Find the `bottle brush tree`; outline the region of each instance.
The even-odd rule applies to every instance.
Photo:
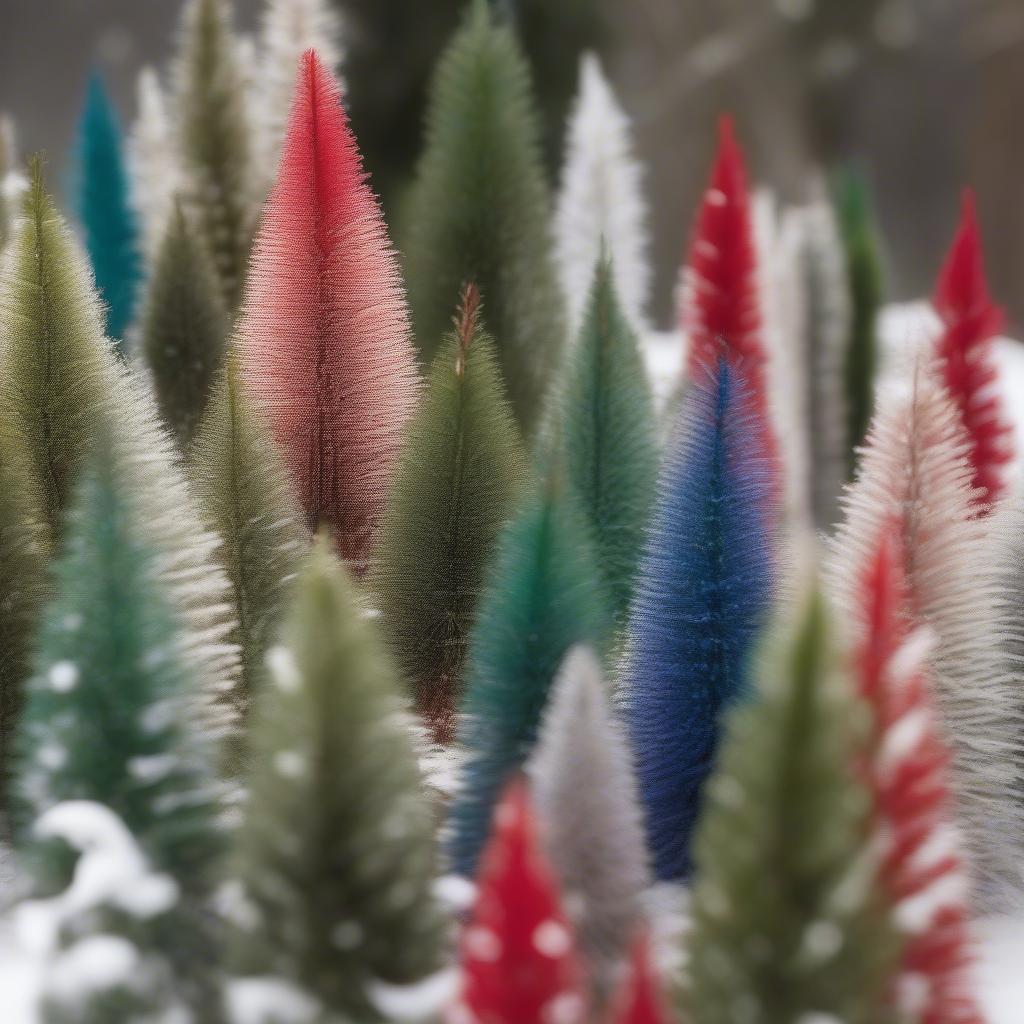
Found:
[[[279,642],[268,655],[269,680],[257,708],[252,734],[251,793],[246,818],[237,838],[236,858],[242,898],[235,943],[237,965],[244,974],[274,975],[300,990],[335,1019],[382,1020],[374,1000],[376,982],[404,985],[425,979],[440,967],[445,944],[443,921],[433,898],[434,856],[431,814],[421,789],[395,667],[360,605],[355,585],[321,536],[304,564]]]
[[[139,231],[130,193],[130,180],[124,152],[124,144],[116,113],[100,77],[95,74],[90,79],[79,124],[77,180],[77,210],[84,233],[86,246],[106,315],[106,334],[122,346],[126,330],[133,320],[142,272]]]
[[[242,656],[239,684],[231,696],[244,719],[262,678],[266,653],[275,638],[309,539],[281,457],[260,414],[242,383],[236,352],[231,351],[217,381],[189,454],[190,476],[200,502],[223,541],[217,555],[230,583],[235,612],[233,638]]]
[[[898,1018],[886,1013],[885,1000],[898,949],[878,895],[877,860],[870,840],[868,791],[851,769],[863,743],[864,708],[854,702],[849,679],[839,673],[829,618],[823,600],[815,594],[803,600],[793,627],[777,630],[757,666],[758,697],[732,712],[699,823],[694,854],[696,871],[689,942],[689,978],[680,1009],[703,1024],[731,1024],[741,1017],[759,1023],[835,1018],[852,1024],[877,1024]]]
[[[384,634],[414,693],[416,705],[441,742],[451,741],[462,687],[465,659],[477,603],[500,531],[524,487],[527,469],[514,418],[504,394],[493,345],[480,320],[476,288],[468,286],[453,330],[434,359],[423,403],[409,426],[396,480],[384,517],[370,585],[380,611]]]
[[[637,339],[619,303],[614,284],[615,277],[613,265],[604,256],[593,269],[582,327],[567,362],[558,423],[567,485],[576,498],[590,529],[598,567],[617,627],[625,624],[655,493],[658,463],[651,393]]]
[[[655,873],[660,880],[676,879],[689,874],[691,835],[700,805],[702,787],[713,762],[725,709],[749,693],[749,655],[774,598],[774,565],[772,532],[774,483],[754,400],[736,369],[722,359],[714,372],[692,382],[664,469],[648,547],[642,563],[625,648],[621,702],[634,753]]]
[[[472,877],[487,835],[494,806],[511,775],[524,764],[534,746],[552,683],[566,653],[576,643],[587,643],[603,654],[607,640],[608,618],[583,523],[557,471],[552,471],[543,485],[519,509],[503,530],[472,634],[460,740],[467,753],[461,775],[461,785],[452,809],[450,855],[456,872]]]
[[[976,218],[973,193],[969,189],[964,195],[960,224],[939,277],[932,303],[942,325],[936,344],[937,363],[942,380],[952,397],[969,440],[968,455],[973,472],[971,484],[979,492],[974,500],[980,511],[989,511],[1005,489],[1005,466],[1014,459],[1013,425],[1004,411],[1001,397],[996,387],[997,371],[993,358],[993,341],[1003,325],[1002,311],[992,303],[986,280],[980,234]]]
[[[471,280],[479,286],[510,400],[525,436],[530,436],[537,422],[546,388],[558,368],[565,329],[563,302],[552,254],[549,201],[526,63],[511,29],[491,13],[485,0],[474,0],[459,30],[441,58],[433,83],[426,124],[425,147],[406,209],[405,265],[415,336],[424,360],[432,359],[463,283]]]
[[[109,923],[84,913],[67,927],[76,941],[111,930],[164,957],[172,965],[175,983],[200,1021],[216,1021],[215,945],[206,902],[212,892],[222,840],[217,822],[219,789],[212,780],[209,744],[198,737],[191,720],[191,676],[182,654],[179,628],[160,577],[157,552],[144,542],[137,509],[118,474],[107,443],[101,434],[89,470],[77,486],[67,540],[55,565],[55,598],[45,609],[18,742],[18,811],[22,821],[20,850],[41,893],[68,882],[75,858],[67,843],[35,834],[32,826],[56,810],[85,801],[115,815],[151,866],[171,878],[175,894],[161,913],[135,921],[131,913],[115,914]],[[97,1019],[84,1014],[65,1019],[82,1022]]]
[[[272,433],[280,445],[310,527],[325,523],[332,529],[340,554],[359,573],[365,570],[397,463],[404,431],[417,403],[419,380],[399,272],[378,205],[367,184],[356,145],[342,107],[337,82],[312,51],[303,57],[278,177],[267,204],[253,256],[248,294],[237,328],[246,385],[269,417]]]
[[[556,877],[545,858],[538,841],[525,785],[521,780],[511,781],[495,811],[492,831],[481,860],[475,904],[461,937],[460,950],[463,988],[452,1018],[496,1024],[541,1024],[546,1021],[581,1024],[588,1019],[584,971],[563,906]]]
[[[150,275],[141,326],[142,353],[152,375],[155,397],[162,417],[184,451],[192,440],[210,396],[214,379],[223,362],[229,327],[229,320],[207,249],[179,202],[174,202]]]

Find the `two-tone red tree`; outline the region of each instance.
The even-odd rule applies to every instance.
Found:
[[[904,939],[901,968],[893,994],[902,1012],[921,1024],[983,1024],[971,987],[966,878],[951,820],[952,810],[947,778],[949,758],[932,705],[926,661],[927,637],[911,629],[898,524],[895,520],[884,528],[860,577],[861,609],[854,663],[859,690],[872,712],[865,772],[875,803],[876,825],[883,843],[880,875],[883,890],[893,909],[894,922]]]
[[[365,568],[397,459],[403,429],[414,408],[420,385],[398,264],[378,204],[369,187],[334,77],[311,49],[302,57],[282,158],[254,249],[246,294],[237,329],[247,386],[265,411],[286,460],[310,525],[330,524],[341,554],[357,572]]]
[[[448,1024],[581,1024],[588,1019],[584,971],[576,951],[572,931],[561,904],[557,882],[541,851],[524,781],[513,780],[495,811],[491,837],[482,855],[476,903],[459,945],[463,984],[460,1000],[448,1011]]]
[[[1003,311],[993,303],[986,280],[980,233],[976,218],[973,191],[964,191],[960,222],[938,279],[932,304],[943,325],[935,345],[943,381],[955,402],[970,442],[969,457],[973,471],[972,485],[979,490],[975,500],[980,510],[987,512],[1004,491],[1003,467],[1013,459],[1013,426],[1005,415],[996,385],[997,371],[993,359],[993,341],[1003,325]]]
[[[684,273],[681,325],[688,338],[687,377],[692,380],[716,365],[722,354],[740,366],[758,417],[762,419],[768,453],[774,456],[777,450],[767,397],[767,352],[764,341],[759,279],[746,172],[742,153],[736,141],[730,117],[720,119],[718,145],[708,185],[701,202]]]

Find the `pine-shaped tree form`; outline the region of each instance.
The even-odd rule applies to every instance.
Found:
[[[29,684],[19,744],[18,794],[27,826],[66,801],[92,801],[116,813],[155,868],[170,875],[181,894],[159,938],[200,1020],[213,1020],[212,937],[200,904],[210,896],[222,841],[216,823],[219,794],[211,779],[209,751],[188,726],[191,680],[187,663],[181,656],[179,628],[160,579],[159,554],[142,540],[135,506],[117,476],[112,452],[101,437],[89,471],[77,488],[68,539],[55,566],[56,597],[46,609],[40,633],[35,669]],[[27,830],[21,844],[26,861],[43,891],[62,880],[69,866],[66,847],[34,840]]]
[[[416,404],[419,382],[398,269],[379,208],[367,184],[356,145],[340,102],[338,84],[313,52],[303,56],[290,123],[277,180],[269,200],[253,256],[250,285],[238,330],[246,382],[267,413],[275,438],[281,446],[310,525],[330,524],[341,554],[359,572],[365,568],[397,462],[403,432]]]
[[[542,844],[557,874],[580,949],[588,965],[592,981],[602,999],[611,993],[625,952],[640,917],[640,895],[649,883],[646,847],[635,779],[625,737],[610,715],[601,667],[592,651],[578,646],[566,656],[553,687],[529,770]]]
[[[474,281],[480,289],[511,403],[525,435],[529,435],[537,422],[547,384],[558,367],[565,329],[563,305],[549,237],[549,204],[527,67],[511,28],[498,22],[483,0],[476,0],[441,60],[434,79],[427,120],[425,147],[407,210],[406,272],[416,340],[425,361],[433,357],[463,282]]]
[[[371,585],[380,611],[384,633],[406,678],[413,686],[417,707],[432,726],[437,740],[452,740],[469,636],[497,538],[525,484],[526,467],[514,419],[505,397],[492,342],[479,321],[476,289],[469,285],[466,290],[456,325],[434,360],[423,404],[410,424],[396,481],[384,518]]]
[[[997,372],[993,359],[993,342],[1003,323],[1002,311],[993,304],[986,281],[980,234],[976,217],[973,193],[968,189],[964,194],[960,223],[938,279],[933,305],[942,323],[942,330],[935,343],[941,377],[956,405],[969,440],[968,456],[973,470],[972,485],[979,492],[975,500],[979,509],[987,511],[1002,494],[1005,486],[1003,476],[1004,466],[1013,460],[1013,425],[1003,413],[1002,401],[996,388]]]
[[[142,246],[147,266],[154,260],[164,239],[175,196],[182,187],[181,160],[168,108],[168,101],[156,70],[146,66],[139,74],[136,89],[137,115],[128,140],[128,167],[131,178],[130,191],[139,224]]]
[[[231,585],[236,625],[233,637],[241,652],[241,673],[238,689],[231,696],[240,714],[245,715],[259,684],[266,653],[279,627],[290,589],[307,543],[306,531],[283,464],[263,420],[242,383],[236,354],[231,352],[219,378],[189,454],[190,475],[202,506],[225,543],[217,554]]]
[[[665,1006],[660,992],[658,978],[653,964],[648,941],[645,935],[641,934],[633,941],[629,972],[616,1000],[611,1017],[611,1024],[671,1024],[673,1019]]]
[[[602,653],[607,641],[608,620],[584,526],[556,471],[551,473],[536,495],[531,496],[504,528],[473,630],[460,739],[468,754],[462,769],[462,782],[452,813],[451,856],[456,872],[472,877],[486,838],[494,806],[511,775],[524,764],[534,745],[551,687],[566,652],[577,643],[589,644]]]
[[[155,397],[162,416],[183,450],[190,444],[209,400],[214,379],[223,362],[230,323],[207,249],[179,202],[173,205],[150,275],[141,326],[142,352],[152,375]]]
[[[312,49],[327,68],[337,72],[342,59],[341,28],[338,10],[327,0],[267,0],[262,18],[259,93],[259,123],[261,157],[267,178],[267,191],[272,184],[284,142],[301,59],[304,53]]]
[[[241,300],[259,205],[255,139],[250,121],[243,70],[239,65],[236,40],[231,25],[229,0],[189,0],[184,12],[180,51],[176,72],[175,119],[184,182],[183,192],[213,259],[226,309],[233,313]]]
[[[687,368],[689,379],[698,379],[725,353],[740,366],[749,391],[751,407],[758,420],[768,454],[775,455],[774,433],[770,422],[767,395],[767,356],[764,344],[757,264],[744,159],[735,139],[731,119],[724,118],[720,121],[718,146],[709,181],[699,209],[684,280],[681,322],[688,339]]]
[[[659,879],[672,880],[689,874],[691,833],[699,810],[701,791],[717,747],[722,713],[749,690],[748,665],[752,645],[764,621],[773,595],[772,514],[773,481],[753,398],[735,369],[721,360],[715,372],[693,382],[663,471],[649,544],[640,570],[629,630],[621,698],[634,752],[655,872]]]
[[[966,437],[955,406],[930,366],[917,364],[909,393],[883,392],[862,456],[859,477],[845,498],[846,516],[834,539],[830,575],[844,621],[856,621],[861,609],[860,573],[874,553],[880,533],[895,519],[906,566],[906,613],[913,624],[931,627],[937,640],[931,663],[937,704],[951,751],[955,813],[964,828],[978,903],[996,905],[1000,888],[1018,877],[1024,808],[1015,794],[1024,757],[1020,688],[1001,647],[1007,637],[1021,638],[1004,605],[1002,550],[992,539],[984,520],[976,518]]]
[[[840,181],[837,209],[846,259],[847,277],[852,310],[852,320],[844,358],[844,367],[847,413],[849,418],[848,435],[850,476],[856,465],[855,449],[863,443],[872,415],[875,399],[875,380],[878,357],[877,320],[883,291],[880,245],[873,219],[870,197],[866,183],[853,170],[845,172]]]
[[[295,985],[340,1019],[379,1020],[368,991],[374,981],[405,985],[423,979],[439,966],[445,940],[441,918],[431,895],[434,862],[430,808],[423,799],[394,667],[361,609],[354,584],[321,537],[304,566],[279,644],[268,655],[269,680],[257,712],[253,734],[251,796],[246,821],[238,837],[237,860],[249,919],[237,935],[238,964],[245,973],[272,974]]]
[[[879,1024],[890,1019],[882,1008],[898,950],[877,895],[877,866],[869,836],[869,798],[865,787],[851,770],[862,740],[863,708],[854,702],[849,679],[838,674],[829,617],[821,598],[813,594],[798,610],[794,625],[777,631],[757,667],[758,698],[731,713],[714,775],[710,779],[695,844],[696,881],[693,889],[688,988],[684,1008],[704,1024],[732,1024],[740,1013],[763,1022],[834,1019],[854,1024]]]
[[[20,212],[22,191],[24,180],[20,164],[13,119],[8,115],[0,114],[0,182],[3,186],[0,190],[0,253],[4,250],[14,233],[15,223]]]
[[[872,713],[865,770],[874,805],[875,824],[882,846],[881,880],[896,926],[904,936],[900,974],[892,992],[897,1005],[908,1017],[929,1024],[980,1024],[983,1020],[971,990],[966,885],[956,836],[951,834],[951,804],[946,776],[949,757],[932,710],[928,678],[926,636],[910,634],[897,520],[884,530],[860,576],[861,613],[853,626],[855,641],[855,673],[859,691]]]
[[[97,288],[105,305],[107,335],[117,342],[121,341],[134,316],[141,271],[138,230],[129,192],[129,175],[125,160],[123,139],[115,110],[98,73],[90,78],[79,126],[78,182],[77,207]]]
[[[539,846],[525,785],[517,779],[509,784],[494,814],[493,831],[481,859],[476,902],[461,939],[460,956],[463,978],[461,998],[450,1018],[490,1024],[541,1024],[546,1021],[580,1024],[588,1019],[582,965],[576,952],[572,932],[561,903],[557,881]]]
[[[561,406],[560,433],[567,481],[591,529],[598,566],[617,625],[625,624],[655,493],[658,465],[652,398],[637,340],[616,296],[614,265],[602,257],[592,272],[582,329],[568,360]]]
[[[161,428],[148,387],[133,369],[124,366],[103,334],[102,315],[81,250],[45,192],[37,167],[28,195],[26,213],[0,278],[0,333],[4,342],[0,366],[0,450],[11,451],[30,478],[26,496],[34,502],[33,516],[44,526],[46,542],[55,546],[64,534],[67,501],[96,435],[103,429],[110,435],[110,454],[124,490],[137,505],[140,530],[158,552],[162,578],[183,629],[183,640],[198,699],[202,699],[211,725],[221,726],[218,696],[230,687],[236,668],[236,651],[225,639],[231,627],[225,577],[210,561],[219,541],[203,523],[169,438]]]
[[[47,592],[45,532],[34,519],[39,504],[31,499],[31,477],[19,463],[17,450],[4,450],[6,446],[0,447],[0,842],[10,839],[9,794],[13,745],[22,709],[24,685],[30,671],[30,656],[33,649],[40,606]]]
[[[803,423],[808,451],[808,478],[810,506],[814,525],[821,530],[830,529],[839,517],[838,501],[847,475],[849,445],[847,434],[849,424],[845,406],[844,359],[850,332],[852,313],[844,252],[834,209],[823,197],[791,212],[790,222],[797,235],[796,248],[798,271],[802,280],[803,309],[799,365],[804,378],[805,416]]]
[[[555,219],[556,255],[568,312],[570,336],[574,338],[584,320],[594,267],[604,252],[610,257],[614,270],[614,286],[627,319],[636,330],[645,327],[651,275],[649,260],[648,209],[642,191],[642,171],[634,155],[628,121],[601,69],[597,55],[587,53],[581,59],[577,100],[568,126],[565,159]]]

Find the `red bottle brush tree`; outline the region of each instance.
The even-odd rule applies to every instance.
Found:
[[[1013,458],[1012,425],[1004,415],[996,385],[997,373],[993,358],[993,341],[1003,325],[1003,311],[993,303],[986,281],[980,233],[977,223],[973,193],[965,189],[960,222],[938,279],[933,304],[942,324],[936,347],[943,380],[955,402],[970,441],[969,456],[973,472],[972,482],[978,493],[975,499],[982,511],[987,512],[1004,491],[1003,466]]]
[[[629,970],[619,996],[614,1005],[609,1024],[673,1024],[674,1019],[666,1008],[661,994],[657,973],[651,961],[650,946],[646,935],[641,933],[633,943]]]
[[[736,141],[731,119],[725,116],[720,121],[718,147],[707,188],[701,202],[684,277],[681,323],[689,341],[687,374],[691,380],[715,366],[723,353],[740,366],[758,415],[762,419],[769,452],[774,455],[776,447],[769,417],[767,394],[767,354],[763,337],[758,272],[745,167],[742,153]]]
[[[462,997],[448,1013],[448,1024],[582,1024],[588,1019],[583,969],[575,948],[571,929],[561,906],[557,881],[542,855],[524,782],[517,780],[510,784],[495,812],[492,834],[482,856],[476,904],[461,939],[460,958],[463,975]]]
[[[862,617],[856,655],[856,674],[860,691],[870,708],[872,723],[865,769],[875,802],[877,826],[883,839],[881,878],[883,890],[893,908],[894,922],[904,938],[902,963],[894,994],[901,1010],[920,1024],[982,1024],[983,1020],[971,990],[966,878],[951,823],[951,801],[947,782],[948,754],[941,739],[928,684],[926,635],[911,632],[898,528],[895,521],[885,527],[861,575]]]
[[[311,49],[301,60],[282,158],[254,248],[247,291],[238,326],[247,385],[266,412],[291,473],[310,525],[330,524],[341,554],[358,572],[364,569],[396,462],[404,427],[414,408],[420,387],[398,264],[386,233],[382,212],[367,183],[356,144],[343,109],[336,81]]]

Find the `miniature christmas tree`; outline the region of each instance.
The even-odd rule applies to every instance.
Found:
[[[673,1019],[666,1008],[659,990],[658,978],[652,964],[649,944],[645,935],[641,934],[633,943],[629,973],[626,982],[622,987],[612,1013],[611,1024],[671,1024]]]
[[[293,984],[340,1019],[381,1020],[373,1005],[372,983],[408,984],[422,979],[440,967],[445,931],[431,892],[434,863],[430,810],[421,793],[394,667],[359,605],[354,584],[330,552],[330,542],[321,537],[304,566],[280,641],[267,658],[270,678],[256,716],[252,747],[251,797],[245,823],[238,837],[237,860],[247,913],[237,933],[238,964],[245,973],[272,974]]]
[[[546,1021],[557,1021],[561,1024],[580,1024],[588,1019],[582,966],[574,948],[573,935],[562,908],[557,883],[539,848],[524,784],[517,780],[510,784],[495,811],[492,835],[482,856],[478,882],[478,893],[470,921],[463,931],[460,957],[463,974],[463,992],[451,1018],[486,1024],[542,1024]]]
[[[523,487],[526,469],[513,416],[505,398],[492,343],[479,321],[476,289],[468,286],[456,324],[434,361],[424,402],[408,428],[407,442],[385,518],[370,586],[382,615],[382,627],[401,669],[413,686],[418,709],[432,725],[437,740],[451,741],[462,684],[465,657],[477,603],[499,533]]]
[[[773,597],[772,513],[773,477],[765,452],[756,405],[736,369],[721,360],[714,373],[692,383],[663,473],[648,549],[640,571],[628,634],[622,700],[636,761],[655,873],[660,880],[676,879],[689,873],[691,834],[700,804],[701,790],[715,754],[723,712],[749,690],[748,665],[751,649]]]
[[[462,285],[471,280],[479,286],[510,399],[524,434],[530,436],[538,418],[546,388],[558,366],[565,332],[563,305],[550,245],[548,198],[526,64],[510,27],[499,23],[483,0],[475,0],[465,20],[442,58],[435,76],[427,122],[425,147],[407,210],[406,272],[416,340],[424,360],[432,359]]]
[[[184,11],[180,51],[176,72],[174,107],[184,184],[183,193],[211,255],[220,284],[225,307],[233,314],[241,299],[260,202],[255,141],[246,98],[244,72],[239,63],[229,0],[190,0]]]
[[[174,203],[151,273],[142,324],[142,351],[152,374],[156,400],[162,416],[184,451],[190,444],[208,401],[215,376],[222,364],[229,323],[206,248],[187,219],[180,204]]]
[[[97,287],[105,307],[107,335],[117,342],[122,341],[134,315],[141,274],[138,228],[129,193],[129,176],[124,157],[122,136],[115,111],[100,78],[95,74],[90,80],[79,127],[78,186],[77,206]]]
[[[1002,311],[992,303],[986,282],[980,234],[975,214],[973,192],[964,193],[961,221],[938,280],[933,305],[942,323],[942,330],[935,344],[941,377],[956,405],[969,441],[968,456],[973,470],[972,485],[978,492],[975,499],[979,509],[988,511],[1005,490],[1004,467],[1014,458],[1013,425],[1004,414],[1000,395],[995,388],[997,372],[993,359],[993,340],[1002,327]]]
[[[725,354],[737,364],[747,383],[749,400],[768,457],[776,455],[776,441],[768,410],[766,370],[767,357],[763,336],[757,265],[744,161],[734,137],[731,119],[723,118],[719,128],[719,143],[708,186],[699,211],[684,280],[681,323],[688,340],[687,371],[690,380],[697,380]]]
[[[268,202],[253,257],[249,292],[237,328],[246,385],[267,413],[273,433],[284,454],[310,526],[329,523],[342,556],[360,573],[365,569],[394,472],[405,427],[416,405],[419,383],[398,270],[379,208],[365,180],[357,149],[340,102],[338,84],[313,52],[304,55],[278,178]]]
[[[862,603],[857,582],[883,531],[895,518],[906,565],[906,613],[913,624],[932,628],[937,641],[931,660],[936,701],[952,753],[951,777],[956,815],[965,828],[978,906],[998,906],[1000,889],[1018,877],[1020,838],[1024,833],[1024,807],[1007,786],[1006,766],[1024,763],[1024,735],[1018,679],[1004,647],[1009,640],[1022,643],[1016,609],[1007,609],[1003,579],[1005,549],[990,536],[988,526],[976,516],[967,441],[957,410],[930,364],[917,364],[909,391],[884,391],[863,452],[858,479],[845,500],[846,517],[834,537],[830,574],[843,619],[856,622]]]
[[[552,473],[536,495],[532,496],[505,527],[481,602],[471,641],[461,742],[467,751],[461,786],[452,811],[451,859],[457,872],[472,876],[485,841],[494,806],[510,776],[524,764],[534,745],[551,686],[565,654],[576,643],[589,643],[602,653],[607,637],[608,622],[583,524],[556,471]]]
[[[883,284],[879,241],[876,232],[866,183],[852,171],[848,171],[840,181],[837,209],[845,253],[849,290],[852,307],[852,319],[845,357],[846,403],[849,420],[848,432],[850,477],[856,465],[855,450],[865,439],[874,407],[876,366],[878,360],[877,319],[882,299]]]
[[[859,748],[864,709],[854,703],[847,679],[838,675],[829,619],[820,596],[806,598],[793,628],[778,631],[758,668],[758,699],[732,712],[716,770],[709,783],[695,846],[696,882],[693,890],[689,977],[683,1008],[705,1024],[732,1024],[740,1012],[756,1022],[838,1019],[853,1024],[881,1024],[889,1019],[883,1004],[898,948],[884,918],[877,892],[877,868],[869,839],[867,790],[850,770]]]
[[[566,480],[591,528],[597,564],[618,627],[625,624],[655,493],[658,462],[651,395],[637,340],[619,304],[614,287],[614,267],[602,257],[592,277],[582,329],[569,357],[560,409],[560,439],[563,446]]]
[[[34,502],[29,514],[43,526],[45,543],[55,547],[64,535],[68,495],[78,480],[89,449],[100,431],[110,438],[110,453],[124,493],[135,503],[144,540],[158,552],[162,582],[182,626],[184,650],[203,712],[211,728],[228,729],[230,713],[220,698],[229,690],[238,667],[235,649],[224,640],[232,625],[226,600],[227,582],[211,555],[220,541],[206,528],[183,474],[171,441],[160,426],[147,382],[118,359],[103,333],[101,311],[80,249],[46,193],[36,166],[23,220],[0,279],[0,328],[6,341],[0,364],[0,450],[7,449],[29,476],[24,498]]]
[[[569,318],[570,337],[575,338],[584,320],[596,262],[607,253],[613,268],[614,287],[626,318],[635,331],[645,328],[651,273],[649,262],[648,211],[642,192],[642,171],[634,156],[628,121],[601,69],[597,56],[588,52],[580,61],[579,92],[567,132],[565,160],[555,219],[556,251]]]
[[[623,957],[640,916],[640,896],[650,883],[642,819],[628,745],[608,709],[603,672],[592,651],[579,646],[567,654],[553,688],[529,768],[542,843],[559,878],[580,950],[590,967],[590,979],[602,1001],[613,991]]]
[[[233,637],[241,652],[241,672],[238,688],[230,695],[242,717],[246,716],[252,698],[258,688],[266,653],[278,630],[290,590],[307,544],[307,536],[282,460],[263,421],[242,384],[236,354],[231,352],[219,377],[189,455],[189,470],[198,498],[224,542],[217,555],[231,584],[236,626]]]
[[[66,882],[74,859],[65,844],[32,837],[31,824],[57,808],[85,800],[115,814],[153,867],[169,876],[178,895],[166,908],[166,917],[145,940],[159,944],[201,1021],[219,1019],[212,1009],[212,936],[201,907],[211,892],[221,841],[215,821],[219,797],[210,775],[210,752],[189,726],[192,680],[181,652],[179,628],[160,580],[158,553],[144,543],[136,521],[137,509],[121,488],[109,447],[101,435],[96,455],[77,492],[67,543],[55,567],[56,596],[45,612],[19,740],[18,795],[26,824],[21,845],[25,859],[42,892]],[[106,931],[102,924],[86,916],[69,927],[75,938]],[[128,921],[120,921],[113,929],[135,938]]]
[[[971,990],[966,878],[951,820],[951,801],[946,777],[949,759],[932,708],[928,682],[926,633],[910,634],[898,523],[895,519],[882,533],[875,550],[860,574],[861,609],[855,625],[855,665],[858,688],[872,713],[865,770],[874,803],[875,823],[882,849],[881,882],[891,906],[894,925],[904,936],[901,966],[892,994],[896,1006],[909,1018],[928,1024],[980,1024],[984,1020]]]

